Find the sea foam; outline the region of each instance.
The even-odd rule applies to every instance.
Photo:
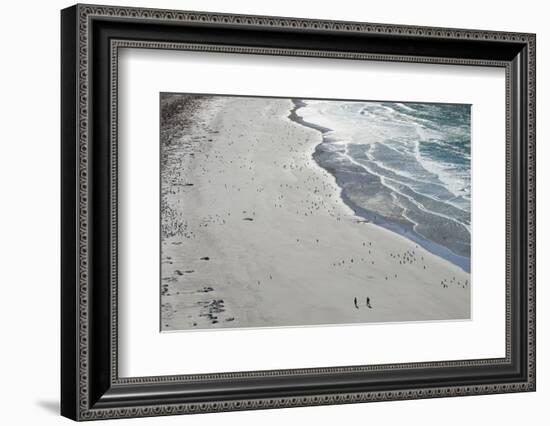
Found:
[[[470,209],[471,191],[470,164],[470,105],[347,101],[296,100],[296,114],[305,123],[324,130],[323,141],[316,149],[314,157],[318,164],[333,174],[342,191],[342,198],[357,214],[412,239],[434,253],[451,261],[468,272],[470,268]]]

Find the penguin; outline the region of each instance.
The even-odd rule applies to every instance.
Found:
[[[355,297],[354,300],[354,304],[356,309],[359,309],[358,304],[357,297]]]
[[[366,299],[366,306],[370,309],[372,309],[372,307],[370,303],[370,299],[368,296]]]

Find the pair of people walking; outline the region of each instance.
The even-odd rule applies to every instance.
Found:
[[[365,305],[370,309],[372,309],[372,307],[370,301],[370,297],[368,297],[367,296]],[[354,304],[356,309],[359,309],[358,300],[356,296],[354,299]]]

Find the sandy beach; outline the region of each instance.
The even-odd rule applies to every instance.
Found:
[[[244,327],[268,327],[378,322],[470,319],[470,275],[455,265],[427,251],[410,240],[358,217],[340,198],[340,190],[331,174],[317,165],[312,155],[321,138],[321,132],[288,119],[295,104],[287,99],[224,97],[183,98],[164,94],[163,115],[165,121],[161,135],[162,152],[161,326],[162,331]]]

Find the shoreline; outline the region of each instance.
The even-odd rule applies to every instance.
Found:
[[[467,273],[471,273],[471,259],[463,256],[457,255],[448,248],[424,237],[412,229],[405,228],[396,223],[389,221],[351,201],[340,186],[340,197],[345,204],[359,217],[381,227],[404,237],[416,243],[435,255],[454,264]],[[293,107],[288,117],[292,121],[296,123],[320,132],[322,139],[320,144],[316,146],[312,156],[318,166],[330,173],[338,184],[338,179],[330,170],[325,168],[318,160],[320,146],[327,140],[326,133],[332,130],[305,120],[296,113],[301,108],[308,105],[300,99],[292,99]]]

